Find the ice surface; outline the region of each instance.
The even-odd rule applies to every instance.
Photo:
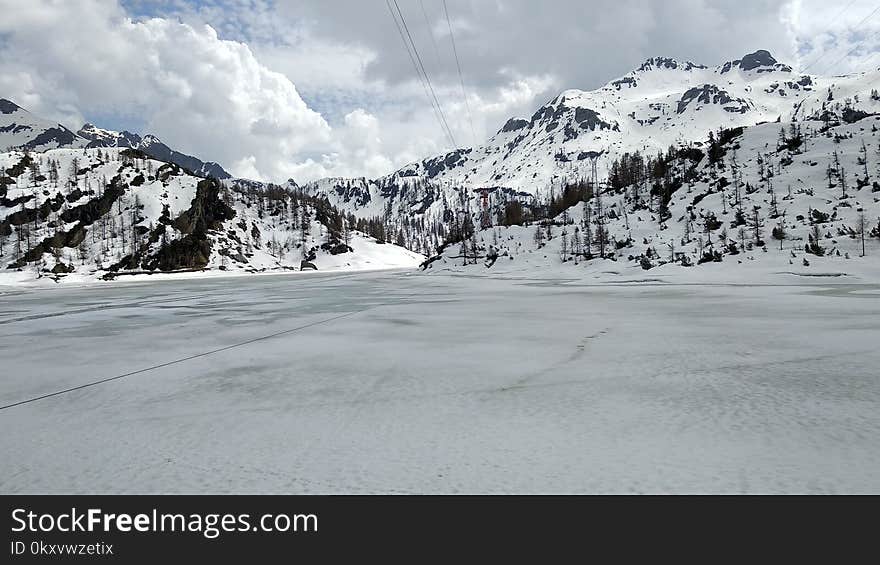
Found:
[[[116,283],[78,288],[0,289],[0,406],[289,330],[283,334],[43,400],[0,410],[0,492],[282,492],[286,493],[619,492],[880,492],[880,285],[800,277],[776,285],[610,284],[552,278],[481,278],[400,271],[363,274],[307,274]]]

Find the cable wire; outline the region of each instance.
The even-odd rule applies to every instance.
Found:
[[[446,0],[443,0],[443,5],[449,31],[459,77],[462,94],[468,116],[472,137],[473,144],[476,145],[477,139],[473,123],[472,115],[467,97],[459,58],[450,19]]]
[[[425,8],[423,0],[419,0],[420,5],[421,9],[424,19],[425,23],[433,48],[435,59],[436,67],[438,70],[441,66],[441,59],[438,46],[431,27],[430,21]]]
[[[825,69],[825,74],[831,71],[840,63],[852,54],[861,47],[865,40],[862,40],[855,46],[831,65]],[[853,30],[857,30],[863,24],[876,14],[880,9],[880,4],[875,9],[864,18],[860,22],[854,26]]]
[[[454,149],[457,145],[455,139],[439,100],[437,97],[429,76],[425,68],[415,43],[410,32],[404,16],[398,4],[397,0],[391,0],[394,4],[413,49],[415,55],[427,83],[432,96],[436,104],[444,125],[452,142]]]
[[[348,313],[317,321],[285,330],[280,331],[241,342],[159,364],[122,374],[94,381],[73,387],[1,406],[0,411],[14,407],[61,395],[147,372],[177,364],[194,359],[208,356],[217,353],[240,347],[329,322],[354,315],[361,311],[353,311]]]
[[[857,0],[851,0],[838,14],[831,19],[827,25],[828,28],[840,18]],[[828,53],[828,51],[825,51],[816,59],[811,63],[802,69],[801,72],[805,73],[811,68],[824,58]]]
[[[385,0],[391,14],[415,70],[431,103],[443,131],[454,149],[457,145],[453,134],[437,97],[429,76],[426,71],[417,48],[410,32],[404,16],[396,0]]]

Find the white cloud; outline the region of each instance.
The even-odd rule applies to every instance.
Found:
[[[323,176],[375,176],[449,148],[388,15],[371,3],[312,0],[280,4],[265,0],[123,0],[85,0],[0,0],[0,96],[11,98],[40,115],[77,127],[88,117],[143,125],[142,133],[154,133],[175,148],[221,163],[237,175],[279,181],[291,177],[301,181]],[[879,16],[858,27],[857,22],[873,8],[871,0],[858,0],[838,19],[841,6],[810,0],[760,0],[735,4],[720,0],[673,0],[656,5],[636,0],[557,0],[551,8],[525,0],[482,2],[449,1],[477,141],[491,135],[511,116],[526,116],[563,88],[593,88],[630,70],[648,56],[668,55],[713,65],[762,47],[770,49],[781,61],[804,64],[824,56],[814,72],[857,47],[833,72],[845,72],[870,63],[877,49]],[[415,2],[400,2],[458,144],[467,146],[475,139],[462,97],[442,7],[427,1],[424,15]]]
[[[0,0],[0,10],[6,15],[0,24],[4,41],[0,72],[2,93],[37,113],[78,128],[88,115],[137,116],[146,130],[179,150],[222,163],[235,175],[277,181],[292,177],[300,181],[322,176],[379,176],[409,162],[443,150],[442,136],[416,80],[390,86],[381,78],[367,78],[366,69],[377,53],[356,44],[311,37],[304,27],[292,26],[284,41],[273,40],[280,24],[268,17],[267,3],[253,2],[237,6],[249,16],[236,20],[233,3],[209,2],[196,9],[168,10],[175,18],[150,17],[136,21],[114,0],[85,0],[74,2]],[[472,92],[470,101],[481,133],[495,130],[503,115],[532,103],[550,83],[510,76],[507,85]],[[471,142],[470,127],[456,83],[436,85],[453,128],[462,142]],[[329,100],[333,111],[347,105],[335,127],[305,103],[291,79],[309,84],[317,101]],[[256,43],[254,51],[244,42],[222,39],[204,19],[238,37],[254,36]]]
[[[798,67],[814,74],[838,74],[863,71],[880,66],[880,15],[879,6],[872,0],[855,0],[844,3],[832,3],[815,0],[789,0],[781,9],[780,18],[785,27],[789,41],[797,58],[794,62]]]
[[[1,74],[5,76],[27,76],[27,80],[6,81],[4,94],[29,106],[34,112],[68,121],[89,113],[141,111],[147,128],[178,149],[229,165],[233,173],[271,179],[283,178],[288,171],[295,170],[300,153],[333,146],[332,130],[321,115],[308,108],[288,78],[263,66],[244,43],[220,40],[213,28],[206,25],[194,26],[160,18],[132,22],[114,2],[96,0],[87,2],[30,2],[25,9],[10,5],[0,6],[5,15],[0,30],[6,36]],[[78,114],[64,108],[78,108]]]

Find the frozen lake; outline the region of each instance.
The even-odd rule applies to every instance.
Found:
[[[773,286],[639,284],[605,285],[563,280],[490,279],[383,272],[178,280],[42,290],[0,289],[0,405],[4,406],[120,375],[129,376],[0,410],[0,493],[35,492],[495,493],[680,492],[880,492],[880,285],[848,285],[820,278]]]

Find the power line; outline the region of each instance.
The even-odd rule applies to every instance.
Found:
[[[828,28],[840,18],[857,0],[851,0],[836,16],[831,19],[827,25]],[[806,67],[801,70],[802,73],[804,73],[824,58],[828,53],[828,51],[825,51],[816,59]]]
[[[407,36],[413,48],[414,53],[427,83],[432,96],[437,106],[440,116],[452,142],[454,149],[457,145],[454,136],[446,118],[439,100],[437,97],[429,76],[425,68],[415,43],[410,32],[404,16],[396,0],[392,0],[397,10]]]
[[[444,113],[441,105],[420,56],[405,19],[396,0],[385,0],[390,11],[416,71],[426,90],[426,94],[432,104],[441,126],[453,148],[457,146],[455,139]],[[396,16],[391,6],[392,2],[397,12]],[[397,21],[399,16],[400,22]]]
[[[867,64],[869,63],[875,59],[879,52],[874,52],[869,58],[864,61],[860,67],[866,69],[870,69],[871,65]]]
[[[449,31],[459,77],[462,94],[467,112],[474,145],[476,145],[477,141],[472,116],[467,97],[459,58],[457,51],[454,35],[450,19],[446,0],[443,0],[443,5]]]
[[[440,67],[440,62],[441,60],[437,43],[431,28],[431,26],[424,4],[423,0],[419,0],[420,5],[421,9],[429,36],[432,44],[435,57],[435,61],[439,70]]]
[[[431,97],[425,80],[420,71],[416,60],[411,51],[410,46],[404,34],[403,29],[394,12],[390,0],[386,0],[386,4],[394,22],[414,69],[424,90],[425,95],[428,99],[434,114],[448,143],[454,144],[445,127],[441,116],[438,111]]]
[[[838,64],[851,55],[860,48],[864,40],[863,40],[845,54],[831,65],[826,68],[826,73],[831,70],[835,68]],[[875,9],[859,22],[852,30],[856,30],[877,13],[880,9],[880,4]]]
[[[434,114],[446,138],[448,143],[452,142],[447,131],[444,127],[442,119],[431,97],[427,86],[409,46],[400,23],[397,18],[391,5],[390,0],[386,0],[386,4],[391,15],[410,60],[422,86],[425,94],[428,99]]]
[[[180,358],[122,374],[90,382],[80,385],[0,406],[0,411],[27,404],[125,378],[141,374],[158,369],[182,363],[194,359],[206,357],[214,354],[267,340],[352,316],[383,306],[383,304],[377,304],[360,310],[352,311],[261,336],[214,349]],[[402,294],[397,298],[406,298],[424,295],[420,289],[408,294]],[[340,275],[331,279],[349,278],[354,275]],[[414,285],[419,288],[425,285]]]

